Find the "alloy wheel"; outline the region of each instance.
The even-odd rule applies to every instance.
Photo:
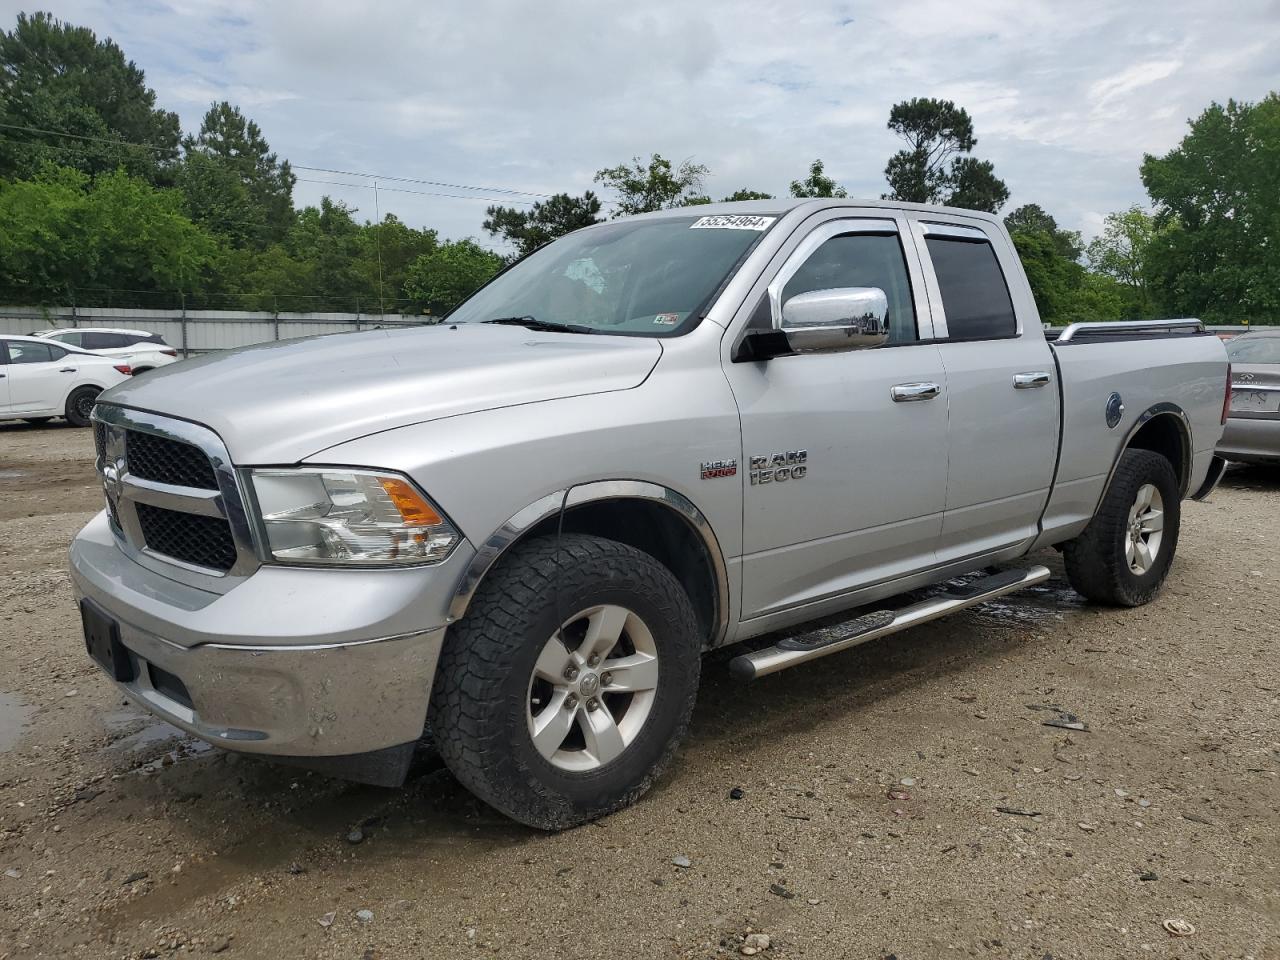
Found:
[[[552,765],[567,772],[588,773],[615,760],[638,737],[653,707],[659,675],[658,651],[649,628],[637,614],[619,605],[597,605],[574,614],[543,646],[530,677],[527,705],[528,730],[538,753]]]
[[[1139,488],[1129,512],[1125,546],[1125,558],[1131,572],[1142,576],[1151,569],[1158,555],[1163,537],[1164,517],[1163,499],[1156,486],[1148,483]]]

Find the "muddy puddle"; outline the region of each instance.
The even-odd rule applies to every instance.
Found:
[[[125,759],[130,765],[130,772],[137,774],[153,774],[176,763],[206,755],[215,750],[213,746],[135,707],[127,706],[102,716],[101,721],[108,734],[108,751],[116,757]]]
[[[989,624],[1012,626],[1044,626],[1061,621],[1071,613],[1087,609],[1086,601],[1065,582],[1052,579],[1046,582],[983,603],[972,608],[970,615]]]
[[[0,752],[5,752],[15,747],[24,734],[34,710],[15,695],[0,690]]]

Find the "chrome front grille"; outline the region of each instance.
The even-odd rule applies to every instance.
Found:
[[[126,462],[131,475],[144,479],[172,485],[212,490],[218,489],[217,480],[207,455],[201,450],[191,444],[136,430],[128,430],[126,434]]]
[[[104,423],[95,420],[93,424],[96,457],[98,462],[97,467],[100,473],[102,464],[106,455],[106,446],[107,428]]]
[[[188,422],[99,403],[93,413],[98,463],[111,525],[121,549],[143,564],[171,578],[212,590],[229,589],[233,579],[250,573],[259,563],[236,472],[220,438],[209,429]]]
[[[229,524],[224,519],[175,511],[140,502],[134,504],[147,548],[156,553],[174,558],[193,565],[226,572],[234,566],[237,555]]]

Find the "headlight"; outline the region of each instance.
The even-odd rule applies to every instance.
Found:
[[[329,468],[252,470],[252,481],[269,550],[273,558],[284,563],[376,565],[429,564],[445,559],[461,536],[439,510],[407,479],[397,474]]]

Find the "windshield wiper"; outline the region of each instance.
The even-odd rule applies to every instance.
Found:
[[[597,332],[595,328],[579,324],[566,324],[540,320],[532,315],[497,318],[485,321],[486,324],[513,325],[522,326],[532,330],[542,331],[593,334]]]

